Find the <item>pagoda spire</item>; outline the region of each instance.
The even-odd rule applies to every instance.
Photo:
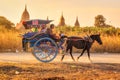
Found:
[[[63,12],[62,12],[59,24],[57,25],[60,26],[65,26],[65,20],[63,16]]]
[[[21,21],[29,20],[30,18],[29,12],[27,10],[27,5],[25,3],[25,8],[21,17]]]
[[[25,3],[25,11],[27,11],[27,5]]]
[[[47,20],[49,20],[49,17],[47,15]]]
[[[80,27],[80,25],[78,19],[78,15],[76,18],[76,21],[74,25],[76,27]]]
[[[23,12],[21,18],[20,22],[16,24],[16,29],[20,30],[21,31],[25,31],[25,29],[22,23],[24,23],[22,22],[30,19],[29,11],[28,13],[27,9],[27,5],[25,3],[25,7]]]

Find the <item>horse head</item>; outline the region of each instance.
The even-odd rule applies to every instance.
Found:
[[[100,34],[93,34],[95,35],[90,35],[90,36],[92,39],[93,40],[97,41],[101,46],[102,42],[102,41],[100,37]]]

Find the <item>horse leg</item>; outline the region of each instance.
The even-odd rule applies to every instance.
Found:
[[[81,56],[82,56],[86,49],[87,48],[84,48],[81,54],[77,57],[77,62],[78,60]]]
[[[92,60],[90,58],[90,49],[87,49],[88,57],[91,63],[92,63]]]
[[[70,49],[70,53],[71,57],[73,60],[74,62],[75,60],[72,54],[72,46]]]
[[[62,55],[61,61],[62,61],[65,55]]]
[[[67,45],[66,52],[67,53],[70,48],[69,49]],[[61,60],[62,61],[65,55],[66,54],[63,54]]]

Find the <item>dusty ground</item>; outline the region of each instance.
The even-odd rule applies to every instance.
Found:
[[[0,53],[0,80],[120,80],[120,55],[118,54],[91,54],[91,58],[93,62],[94,63],[90,63],[90,62],[85,54],[83,57],[82,56],[78,62],[74,62],[72,61],[70,56],[69,55],[65,56],[65,58],[63,62],[60,62],[61,55],[58,55],[56,59],[50,63],[42,63],[38,61],[29,53]],[[75,59],[78,55],[79,54],[74,54]]]

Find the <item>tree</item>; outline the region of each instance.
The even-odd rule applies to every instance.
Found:
[[[95,22],[94,26],[99,27],[105,27],[106,25],[105,20],[106,22],[106,20],[103,15],[97,15],[95,18]]]
[[[0,25],[5,27],[5,28],[9,29],[13,28],[14,24],[15,23],[13,23],[5,18],[6,17],[0,16]]]

